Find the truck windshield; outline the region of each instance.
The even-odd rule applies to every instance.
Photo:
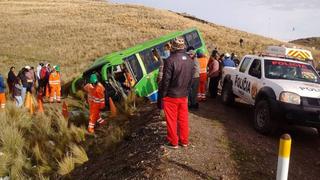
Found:
[[[312,67],[311,65],[304,64],[300,63],[272,60],[265,60],[264,67],[265,65],[265,77],[271,79],[283,79],[308,82],[319,83],[320,83],[320,78],[319,76]]]

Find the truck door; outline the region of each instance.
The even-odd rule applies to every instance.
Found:
[[[233,81],[234,82],[233,87],[233,92],[242,99],[246,100],[246,91],[248,91],[248,83],[247,76],[248,68],[252,61],[252,58],[250,57],[245,57],[241,64],[239,68],[239,73],[236,74]]]
[[[255,101],[255,98],[257,94],[263,83],[261,79],[262,77],[262,67],[261,62],[263,62],[259,59],[254,59],[249,69],[248,74],[249,89],[248,90],[245,94],[246,94],[246,98],[249,103],[253,105]]]

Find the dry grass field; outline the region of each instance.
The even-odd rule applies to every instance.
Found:
[[[64,80],[69,80],[79,74],[85,69],[97,58],[105,54],[120,50],[159,36],[178,30],[183,30],[192,27],[198,27],[203,34],[209,50],[217,46],[221,51],[236,52],[236,54],[241,55],[254,51],[255,53],[265,46],[271,44],[282,44],[282,42],[252,34],[212,24],[207,24],[195,21],[165,10],[159,10],[138,6],[113,4],[100,1],[88,1],[82,0],[72,1],[47,1],[17,0],[15,1],[0,1],[0,72],[6,75],[9,67],[13,65],[19,68],[26,65],[31,65],[36,66],[38,62],[43,61],[61,65]],[[240,38],[243,38],[245,42],[244,48],[240,48],[238,44]]]

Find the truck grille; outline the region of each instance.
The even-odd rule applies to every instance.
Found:
[[[320,106],[320,99],[316,98],[305,98],[301,99],[303,100],[303,102],[304,105],[313,106]]]

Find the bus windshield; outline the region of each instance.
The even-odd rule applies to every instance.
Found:
[[[320,83],[320,78],[319,76],[312,67],[311,65],[293,62],[280,61],[274,60],[265,60],[265,65],[264,63],[265,69],[265,77],[271,79],[283,79],[308,82],[316,83]]]

